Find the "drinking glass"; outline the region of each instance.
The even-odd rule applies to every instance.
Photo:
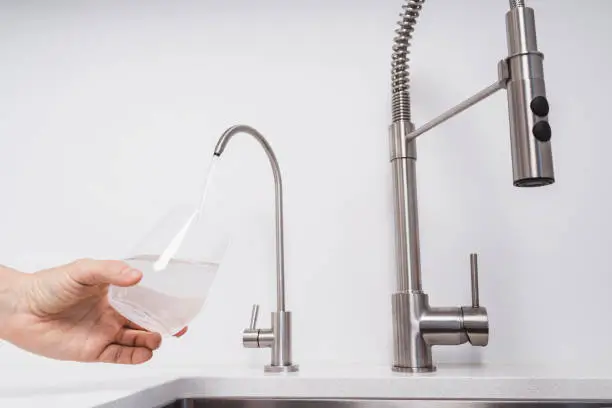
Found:
[[[202,310],[215,277],[228,247],[230,238],[221,218],[214,213],[206,211],[206,207],[178,206],[163,217],[135,248],[122,260],[143,273],[143,278],[137,285],[129,287],[110,286],[108,296],[111,306],[127,319],[148,330],[167,336],[174,335],[188,325]]]

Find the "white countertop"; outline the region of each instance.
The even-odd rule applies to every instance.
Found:
[[[52,395],[41,395],[28,397],[14,398],[4,398],[0,397],[0,406],[9,408],[19,408],[48,407],[76,407],[81,408],[98,407],[112,401],[116,401],[123,397],[134,395],[134,393],[105,391],[106,392],[99,392],[81,393],[77,392],[73,393]]]
[[[400,374],[391,372],[388,366],[343,365],[302,365],[300,372],[291,374],[265,374],[262,369],[227,366],[212,366],[137,367],[106,366],[92,375],[90,366],[78,366],[61,376],[46,376],[42,382],[38,378],[26,386],[20,376],[28,375],[27,370],[17,370],[0,385],[0,406],[28,406],[16,404],[21,400],[33,404],[33,398],[44,398],[45,402],[66,399],[79,402],[78,406],[94,406],[113,401],[112,407],[150,407],[182,397],[260,397],[265,396],[281,398],[390,398],[401,399],[412,398],[479,399],[539,399],[612,400],[612,366],[595,367],[501,366],[440,366],[437,372],[425,374]]]

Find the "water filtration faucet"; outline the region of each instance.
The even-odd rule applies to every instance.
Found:
[[[478,289],[478,254],[470,254],[472,305],[461,307],[431,307],[427,293],[422,290],[416,178],[416,139],[421,135],[502,89],[507,91],[513,177],[513,184],[518,187],[534,187],[550,185],[555,181],[551,148],[551,128],[548,122],[549,104],[546,95],[543,68],[543,54],[538,50],[533,9],[526,6],[524,0],[510,0],[510,9],[506,14],[506,28],[508,56],[499,62],[497,68],[497,81],[456,106],[416,129],[411,121],[411,111],[409,87],[409,48],[415,26],[425,0],[406,0],[394,43],[392,61],[392,123],[390,127],[390,150],[393,173],[397,282],[397,290],[392,296],[392,307],[394,350],[393,370],[400,372],[425,372],[435,370],[431,350],[432,346],[470,343],[475,346],[487,346],[489,336],[488,310],[480,305]]]
[[[245,133],[255,138],[263,148],[267,155],[272,169],[275,185],[275,217],[276,241],[277,311],[271,313],[271,328],[260,329],[256,327],[259,308],[258,304],[253,306],[249,327],[243,330],[243,346],[247,348],[271,348],[271,362],[263,368],[265,372],[276,373],[285,373],[296,372],[300,369],[292,360],[291,312],[286,310],[285,283],[283,200],[283,190],[281,172],[277,159],[271,146],[261,133],[248,125],[237,125],[227,129],[220,137],[214,151],[214,156],[221,156],[232,137],[239,133]]]

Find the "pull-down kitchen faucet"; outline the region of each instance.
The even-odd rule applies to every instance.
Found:
[[[524,0],[510,0],[510,9],[506,14],[506,26],[508,57],[498,62],[498,78],[493,84],[417,129],[412,124],[410,107],[408,50],[416,22],[425,0],[406,0],[393,49],[392,66],[392,123],[390,127],[390,149],[394,189],[397,292],[392,295],[392,304],[394,351],[393,370],[401,372],[420,372],[435,371],[430,348],[435,345],[458,345],[468,342],[475,346],[488,345],[489,327],[487,310],[479,304],[477,254],[470,254],[472,286],[472,305],[463,307],[430,307],[427,293],[422,291],[416,177],[416,138],[431,129],[502,89],[507,91],[513,175],[513,184],[518,187],[534,187],[550,185],[555,181],[551,148],[551,129],[548,123],[549,106],[546,95],[543,71],[543,54],[538,51],[533,8],[526,7]]]

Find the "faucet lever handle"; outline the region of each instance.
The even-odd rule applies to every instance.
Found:
[[[470,256],[471,283],[472,308],[479,308],[479,298],[478,275],[478,257],[477,253],[471,253]]]
[[[478,265],[478,255],[475,253],[470,253],[471,285],[472,304],[471,307],[461,307],[463,320],[462,325],[469,342],[474,346],[485,346],[488,344],[489,332],[489,323],[486,308],[479,305]]]
[[[252,310],[249,327],[250,330],[255,330],[257,322],[259,310],[259,306],[258,304],[254,304],[252,308]]]

